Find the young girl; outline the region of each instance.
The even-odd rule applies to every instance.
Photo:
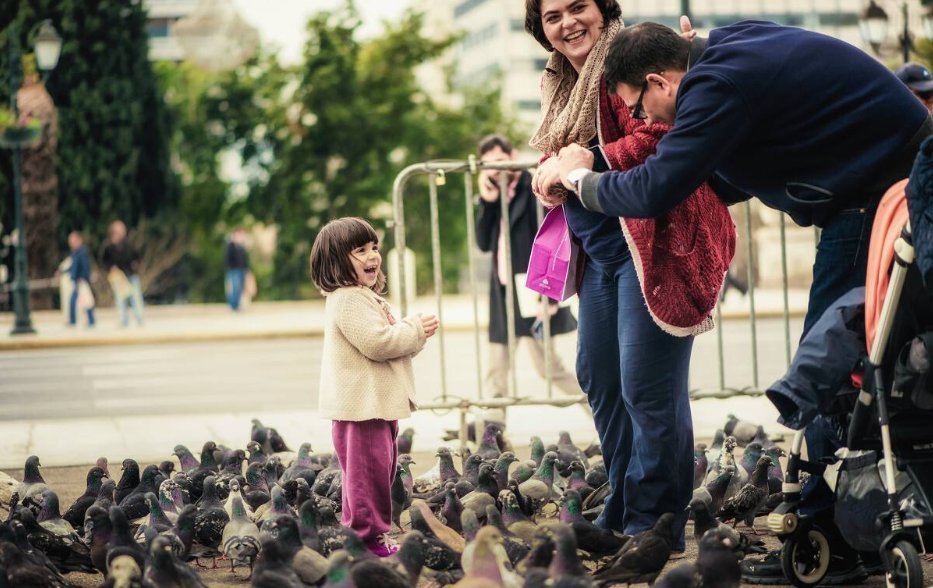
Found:
[[[427,338],[436,332],[440,322],[434,315],[416,315],[397,320],[392,316],[388,303],[381,297],[385,284],[376,232],[364,219],[347,217],[331,221],[319,233],[312,247],[310,262],[313,282],[326,296],[325,325],[320,392],[320,413],[333,421],[332,437],[342,473],[342,524],[357,532],[372,552],[382,557],[397,552],[397,546],[389,542],[386,534],[392,526],[391,486],[396,474],[398,419],[409,417],[416,406],[411,358],[421,350]]]

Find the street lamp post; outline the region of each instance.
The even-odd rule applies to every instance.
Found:
[[[16,233],[14,261],[13,303],[15,318],[11,335],[35,333],[30,314],[28,280],[22,196],[22,146],[14,141],[11,147],[12,153],[15,229]],[[35,38],[37,65],[42,71],[50,71],[57,63],[61,47],[61,39],[49,21],[43,21]],[[8,28],[9,81],[11,94],[10,101],[14,119],[18,122],[19,116],[17,96],[18,90],[23,80],[23,75],[18,30],[15,21]]]
[[[873,0],[870,0],[869,4],[859,17],[860,32],[865,42],[869,44],[874,52],[880,55],[881,47],[887,36],[889,21],[889,17],[886,11]],[[902,59],[905,64],[910,61],[910,53],[914,49],[913,38],[909,28],[909,21],[908,4],[905,0],[901,5],[902,30],[898,36],[898,44],[901,51]],[[933,39],[933,10],[927,9],[921,19],[925,35]]]

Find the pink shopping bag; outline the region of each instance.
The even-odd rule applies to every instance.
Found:
[[[580,255],[579,246],[573,238],[566,221],[563,205],[550,209],[536,235],[529,260],[526,281],[526,287],[557,301],[564,301],[576,293],[578,266]]]

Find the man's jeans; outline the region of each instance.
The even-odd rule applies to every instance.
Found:
[[[244,289],[246,269],[229,269],[226,273],[227,289],[227,302],[231,309],[235,311],[239,311],[240,301]]]
[[[877,201],[867,208],[844,210],[837,214],[822,231],[813,268],[813,282],[810,290],[808,308],[805,318],[801,340],[832,303],[853,288],[865,285],[868,252],[872,226],[877,206]],[[839,436],[839,425],[834,418],[818,416],[805,432],[808,458],[813,461],[832,456],[844,441]]]
[[[143,300],[141,290],[140,279],[138,275],[129,275],[128,280],[133,289],[129,296],[122,297],[114,290],[114,297],[118,311],[119,317],[120,325],[126,327],[129,322],[127,307],[130,306],[138,324],[143,325]]]

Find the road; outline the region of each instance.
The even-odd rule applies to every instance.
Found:
[[[0,353],[0,420],[52,419],[189,412],[196,406],[199,413],[250,411],[258,405],[313,410],[316,406],[322,344],[319,338],[284,339],[152,345],[119,347],[86,347]],[[476,340],[472,334],[460,332],[444,334],[445,371],[440,370],[441,347],[439,338],[429,341],[424,352],[415,359],[419,396],[424,402],[439,399],[445,383],[449,396],[475,396],[477,387]],[[750,325],[747,321],[725,321],[723,331],[726,387],[743,388],[754,383]],[[783,322],[768,319],[758,324],[759,385],[766,386],[784,372],[785,360]],[[720,385],[716,332],[697,337],[691,371],[691,388],[718,389]],[[524,351],[520,348],[516,359],[518,388],[523,395],[544,396],[544,385],[535,374]],[[567,365],[573,365],[575,336],[558,337],[556,347]],[[792,334],[799,333],[799,321],[793,321]],[[481,356],[485,362],[485,341],[481,341]]]

